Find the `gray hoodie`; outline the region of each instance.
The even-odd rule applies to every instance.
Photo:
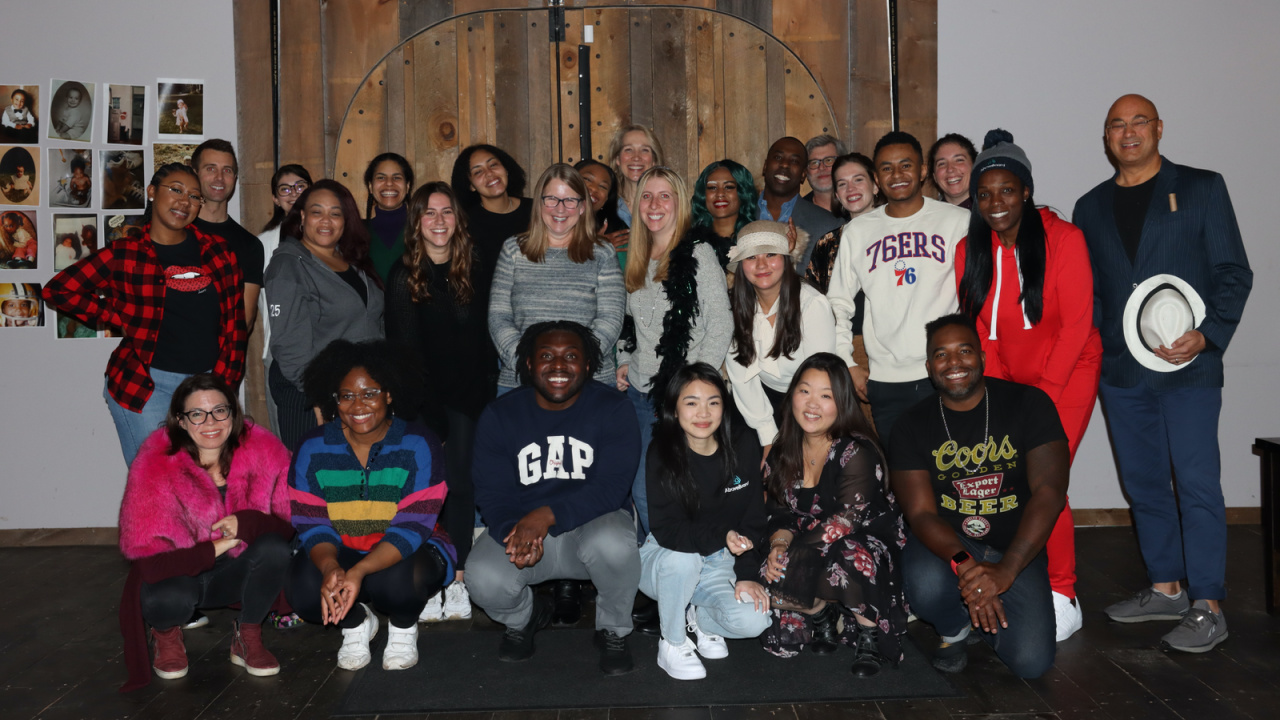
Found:
[[[363,303],[358,292],[294,238],[285,238],[274,252],[266,270],[264,281],[271,327],[270,352],[286,379],[301,389],[303,372],[308,363],[331,342],[340,339],[356,342],[384,338],[383,324],[384,292],[361,272],[368,292],[368,304]]]

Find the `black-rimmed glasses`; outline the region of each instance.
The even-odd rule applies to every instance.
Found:
[[[219,422],[227,419],[231,413],[231,408],[227,405],[219,405],[208,411],[201,409],[195,409],[181,413],[191,425],[201,425],[210,417]]]
[[[309,183],[304,180],[300,180],[293,184],[281,184],[276,187],[276,192],[278,196],[290,197],[296,194],[299,195],[309,187]]]
[[[544,194],[541,198],[543,206],[549,209],[554,209],[562,203],[567,210],[576,210],[583,201],[582,198],[571,197],[561,198]]]

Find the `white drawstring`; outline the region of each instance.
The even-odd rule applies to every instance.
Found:
[[[1003,245],[998,250],[995,258],[996,274],[995,292],[992,307],[989,340],[998,340],[997,329],[1000,298],[1002,289],[1003,271],[1003,265],[1001,256],[1003,251]],[[1025,307],[1025,298],[1020,303],[1024,324],[1024,329],[1031,329],[1032,326],[1027,315]],[[1023,278],[1020,265],[1020,258],[1015,247],[1015,262],[1017,270],[1019,286],[1021,288],[1023,284]]]

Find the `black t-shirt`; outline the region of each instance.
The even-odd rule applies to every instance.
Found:
[[[510,213],[500,214],[491,212],[478,205],[466,210],[468,232],[482,260],[486,278],[492,278],[502,246],[507,239],[528,231],[534,204],[531,198],[520,198],[518,207]]]
[[[1116,225],[1130,261],[1135,262],[1142,231],[1156,182],[1157,175],[1145,182],[1131,187],[1116,186],[1113,204],[1113,209]]]
[[[231,218],[218,224],[197,218],[194,224],[198,229],[207,234],[219,236],[226,240],[238,261],[244,277],[244,283],[262,286],[265,266],[265,257],[264,248],[260,240]]]
[[[368,302],[368,291],[364,279],[354,266],[349,265],[347,269],[342,271],[337,272],[338,276],[358,293],[362,300],[363,304],[367,306]]]
[[[1027,477],[1026,456],[1031,450],[1066,437],[1053,401],[1042,391],[1034,387],[986,377],[986,398],[967,412],[940,409],[939,395],[935,393],[905,412],[895,424],[891,434],[893,470],[928,470],[939,514],[958,533],[1004,552],[1017,532],[1023,510],[1031,495]],[[984,444],[982,436],[986,422],[989,402],[990,430]]]
[[[175,373],[192,374],[209,371],[214,367],[220,352],[221,314],[219,293],[201,256],[199,241],[189,231],[186,239],[177,245],[153,245],[166,279],[166,287],[161,324],[156,347],[150,367]]]

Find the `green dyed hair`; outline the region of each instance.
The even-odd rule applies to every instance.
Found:
[[[692,226],[700,228],[712,228],[712,219],[706,204],[706,186],[709,176],[716,170],[723,167],[729,170],[738,188],[738,196],[740,204],[737,220],[734,229],[734,236],[745,225],[758,219],[758,200],[752,173],[745,167],[733,160],[727,158],[710,163],[702,172],[696,182],[692,199]]]

